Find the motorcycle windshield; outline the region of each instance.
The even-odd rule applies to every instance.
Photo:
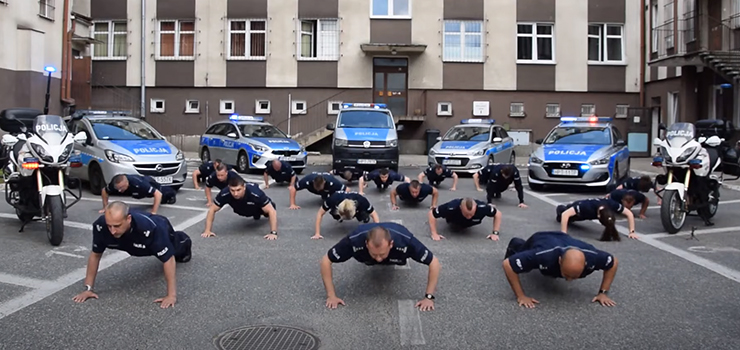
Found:
[[[676,123],[667,128],[666,133],[666,139],[668,143],[672,146],[676,147],[680,147],[684,145],[691,140],[695,138],[695,128],[693,124],[689,123]]]
[[[35,118],[33,129],[35,134],[37,135],[49,144],[61,144],[68,133],[68,130],[65,122],[60,116],[50,115],[40,115]]]

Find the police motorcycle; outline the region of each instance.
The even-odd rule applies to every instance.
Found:
[[[0,129],[7,132],[1,139],[2,153],[3,177],[5,181],[5,201],[15,208],[16,214],[22,224],[19,232],[23,232],[25,225],[33,221],[43,221],[46,225],[47,238],[54,247],[60,245],[63,239],[64,231],[63,221],[66,216],[66,210],[80,200],[82,194],[78,179],[67,177],[70,167],[82,167],[79,157],[73,155],[75,141],[85,142],[86,135],[82,133],[72,136],[68,131],[67,125],[59,115],[43,115],[39,110],[23,108],[0,110]],[[71,203],[67,203],[67,193],[76,199]],[[72,192],[69,188],[77,188],[77,193]]]
[[[659,127],[659,131],[665,131],[665,139],[655,138],[652,144],[658,148],[659,153],[653,160],[653,166],[664,168],[665,174],[656,176],[656,184],[665,185],[663,189],[655,193],[662,198],[661,211],[661,221],[664,228],[669,234],[674,234],[681,230],[685,223],[686,217],[695,210],[708,226],[713,225],[710,220],[717,212],[720,195],[720,188],[723,182],[722,163],[722,157],[719,147],[725,140],[716,135],[697,137],[695,125],[690,123],[676,123],[667,128],[662,122]]]

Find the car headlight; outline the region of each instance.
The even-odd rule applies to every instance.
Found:
[[[433,156],[437,153],[434,149],[430,149],[428,154],[431,156]]]
[[[176,160],[179,161],[180,161],[184,160],[184,156],[182,152],[180,151],[179,150],[176,156]]]
[[[105,150],[105,154],[107,159],[112,162],[114,163],[127,162],[132,162],[135,160],[131,157],[111,150]]]
[[[334,145],[339,147],[346,146],[348,145],[348,141],[349,140],[345,139],[336,138],[334,142]]]
[[[59,156],[58,161],[60,163],[66,162],[70,157],[72,154],[72,152],[74,144],[72,143],[68,145],[67,145],[61,155]]]
[[[249,143],[249,146],[255,150],[255,151],[260,152],[266,152],[268,149],[265,147],[254,144],[253,143]]]
[[[485,150],[483,149],[479,150],[470,152],[470,155],[473,156],[482,156],[485,152]]]
[[[386,140],[386,147],[396,147],[398,145],[398,141],[396,140]]]
[[[301,147],[300,149],[300,153],[304,153],[306,152],[306,148],[305,147]]]
[[[692,147],[687,149],[677,158],[676,162],[679,163],[686,161],[690,155],[694,153],[696,149],[696,147]]]
[[[608,164],[610,160],[610,157],[604,157],[604,158],[597,160],[589,162],[590,165],[599,165]]]
[[[30,143],[31,147],[38,157],[43,158],[47,156],[47,154],[45,150],[42,146],[39,145],[34,143]]]
[[[534,155],[531,155],[530,158],[530,163],[539,164],[543,164],[544,162],[543,160]]]

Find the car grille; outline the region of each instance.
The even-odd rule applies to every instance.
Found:
[[[149,163],[145,164],[134,164],[135,169],[142,175],[153,176],[165,176],[174,174],[178,171],[180,167],[180,163]]]
[[[276,155],[283,156],[294,156],[299,154],[301,152],[298,150],[273,150],[272,153]]]
[[[551,163],[546,163],[542,166],[550,177],[561,178],[580,178],[584,175],[584,171],[580,169],[581,163],[568,163],[555,162]],[[553,170],[574,170],[579,173],[576,175],[571,175],[553,174]]]
[[[460,166],[466,166],[468,163],[470,159],[468,158],[456,158],[452,157],[448,158],[442,157],[435,157],[436,161],[438,164],[442,164],[447,166],[455,167]],[[443,160],[459,160],[462,162],[458,165],[459,164],[445,164]]]
[[[386,141],[370,141],[370,147],[386,147]],[[364,142],[366,141],[348,141],[348,146],[351,147],[364,147]]]

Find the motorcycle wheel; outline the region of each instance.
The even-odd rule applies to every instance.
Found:
[[[711,218],[715,216],[717,212],[718,208],[719,196],[718,190],[714,190],[710,192],[710,193],[713,199],[712,200],[709,205],[707,209],[708,218]]]
[[[676,190],[666,190],[663,195],[663,199],[661,207],[661,221],[664,228],[669,234],[674,234],[681,230],[685,222],[687,214],[683,209],[684,204]]]
[[[64,232],[63,219],[63,205],[61,196],[49,196],[45,204],[45,213],[47,217],[46,224],[47,237],[52,246],[58,246],[62,243]]]

